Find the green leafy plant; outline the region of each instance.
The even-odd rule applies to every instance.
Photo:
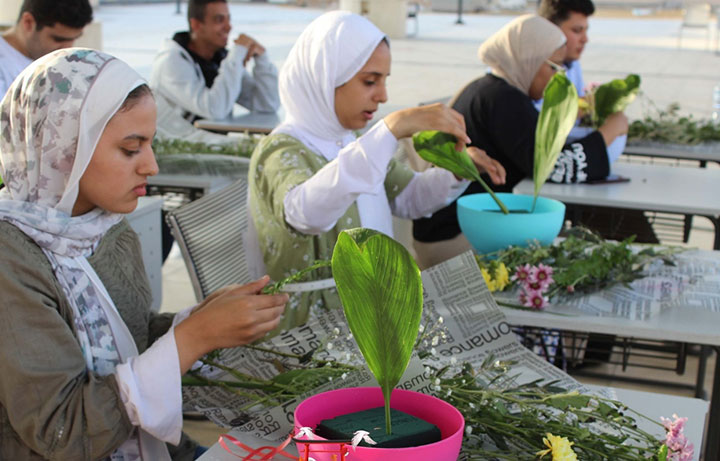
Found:
[[[651,104],[654,109],[653,113],[648,114],[642,119],[633,121],[630,125],[628,135],[629,141],[650,141],[686,145],[695,145],[708,142],[720,142],[720,126],[707,119],[696,119],[691,115],[681,115],[679,103],[670,104],[664,111]]]
[[[498,198],[494,192],[481,177],[475,165],[465,149],[462,151],[455,150],[456,139],[453,135],[437,131],[423,131],[413,135],[413,141],[414,147],[420,157],[425,160],[437,166],[445,169],[462,178],[478,182],[493,199],[498,205],[504,214],[510,213],[504,203]]]
[[[538,459],[538,452],[546,448],[542,439],[549,433],[560,435],[569,439],[578,458],[551,458],[556,459],[606,460],[635,460],[644,459],[660,461],[667,450],[658,438],[638,427],[638,420],[648,420],[660,427],[660,423],[634,411],[618,401],[597,396],[585,395],[563,388],[556,382],[543,383],[539,380],[517,385],[511,373],[513,363],[496,360],[493,356],[488,356],[479,368],[475,369],[466,362],[456,374],[450,366],[434,369],[435,393],[457,408],[465,416],[466,432],[463,442],[463,451],[469,459],[516,460],[533,461]]]
[[[635,99],[640,87],[641,79],[639,75],[635,74],[630,74],[624,79],[616,79],[595,88],[588,95],[591,108],[592,125],[596,128],[602,126],[607,117],[616,112],[624,111],[631,102]]]
[[[228,138],[229,143],[221,144],[212,144],[200,142],[194,142],[177,139],[168,139],[154,138],[152,146],[156,156],[160,156],[185,153],[198,154],[218,154],[249,158],[258,142],[259,138],[248,136],[246,137]]]
[[[531,212],[534,211],[537,198],[541,188],[554,168],[558,157],[572,128],[576,121],[578,109],[578,100],[576,88],[563,73],[556,73],[546,87],[543,94],[543,103],[536,126],[533,177],[534,183],[534,198]]]
[[[332,257],[332,271],[343,306],[348,325],[369,368],[379,383],[383,393],[385,406],[386,432],[391,434],[390,405],[391,393],[407,367],[418,332],[422,311],[423,300],[422,283],[419,269],[408,251],[400,244],[384,234],[369,229],[357,228],[340,232]]]
[[[547,294],[551,300],[554,296],[594,292],[618,283],[627,284],[644,276],[644,270],[650,262],[660,260],[669,265],[673,265],[672,256],[683,249],[674,247],[666,248],[647,246],[638,251],[632,247],[634,236],[620,242],[607,241],[584,227],[574,227],[563,233],[564,239],[558,243],[546,246],[532,245],[525,247],[512,247],[489,254],[476,256],[482,268],[491,262],[504,264],[511,275],[520,267],[527,265],[534,266],[542,264],[552,267],[554,282]],[[518,282],[514,282],[506,287],[512,287]],[[509,305],[499,300],[500,305]]]

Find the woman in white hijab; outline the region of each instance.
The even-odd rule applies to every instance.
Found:
[[[156,105],[147,85],[127,64],[103,53],[73,47],[52,53],[36,61],[18,77],[0,104],[0,173],[6,186],[0,193],[0,367],[0,459],[24,460],[47,459],[70,460],[100,459],[153,461],[171,459],[165,442],[176,445],[181,441],[181,376],[199,357],[212,350],[251,342],[276,326],[287,296],[256,295],[269,279],[265,278],[246,286],[225,288],[198,306],[174,317],[150,313],[150,294],[137,238],[122,215],[132,211],[146,191],[146,178],[158,172],[151,145],[155,130]],[[193,459],[194,445],[187,450],[175,450],[175,459]]]
[[[507,173],[505,184],[490,186],[497,191],[510,192],[521,179],[533,176],[535,137],[538,114],[533,105],[533,100],[540,99],[546,86],[556,71],[561,70],[565,55],[565,36],[559,27],[542,17],[527,15],[516,18],[486,40],[479,48],[479,58],[492,69],[490,73],[468,84],[455,98],[452,107],[464,116],[472,145],[484,150],[503,165]],[[604,178],[610,173],[606,146],[621,134],[620,126],[611,118],[597,131],[564,147],[549,178],[551,182],[573,183]],[[431,264],[460,253],[471,247],[461,233],[457,219],[455,202],[428,217],[415,220],[413,227],[414,245],[420,261]],[[473,182],[463,194],[481,193],[485,192],[479,184]]]
[[[421,130],[434,129],[454,134],[463,147],[468,141],[462,116],[440,104],[397,111],[380,120],[365,134],[357,138],[354,131],[363,129],[371,121],[378,106],[387,100],[386,80],[390,72],[390,48],[384,34],[366,18],[346,12],[328,12],[313,21],[299,37],[280,72],[280,97],[287,119],[260,143],[252,156],[249,181],[251,210],[268,274],[278,280],[308,266],[315,260],[330,258],[338,235],[344,229],[359,227],[371,228],[392,236],[392,215],[410,218],[426,215],[454,200],[468,184],[444,170],[434,169],[419,175],[392,159],[399,140]],[[310,305],[340,306],[335,293],[325,290],[301,294],[301,298],[291,298],[282,327],[287,328],[306,322]],[[494,165],[482,151],[474,151],[475,161],[494,170]],[[329,271],[319,271],[314,278],[330,277]]]

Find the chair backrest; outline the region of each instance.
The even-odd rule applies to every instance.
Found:
[[[232,283],[246,283],[250,281],[250,277],[242,238],[247,230],[249,216],[247,208],[247,181],[241,178],[231,185],[221,190],[205,196],[167,213],[166,219],[179,246],[187,267],[197,300],[200,301],[217,289]]]

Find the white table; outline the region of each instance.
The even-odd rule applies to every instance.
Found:
[[[630,182],[605,184],[564,184],[546,183],[540,191],[540,195],[570,204],[673,213],[685,215],[695,215],[707,217],[715,227],[714,249],[720,249],[720,230],[718,226],[718,216],[720,216],[720,169],[677,167],[652,164],[648,165],[617,163],[612,166],[612,173],[630,177]],[[513,193],[533,195],[533,181],[526,178],[513,189]]]
[[[599,392],[603,389],[609,390],[620,401],[626,404],[634,410],[660,423],[660,416],[672,419],[673,412],[679,416],[688,418],[684,431],[685,435],[694,446],[696,460],[700,452],[705,433],[705,421],[708,410],[708,402],[694,398],[617,388],[604,388],[600,386],[590,385],[588,387]],[[659,437],[664,437],[664,429],[657,426],[643,419],[637,419],[639,428]]]
[[[649,142],[645,143],[633,142],[627,145],[623,153],[633,155],[685,160],[695,160],[700,162],[702,167],[709,161],[720,163],[720,143],[710,143],[692,146],[679,145],[675,144],[665,144],[657,142]]]
[[[674,341],[701,345],[707,348],[715,349],[716,353],[720,353],[720,316],[716,313],[703,309],[673,307],[663,311],[657,315],[645,320],[632,320],[613,317],[602,317],[587,315],[572,307],[554,306],[562,315],[501,307],[510,324],[585,333],[595,333],[661,341]],[[708,434],[705,460],[720,460],[720,440],[717,436],[720,432],[720,359],[716,359],[707,435]]]
[[[696,455],[700,451],[704,434],[706,416],[708,408],[707,402],[699,399],[663,394],[615,388],[603,388],[599,386],[586,386],[596,391],[608,390],[612,393],[614,398],[626,404],[633,409],[659,422],[660,415],[671,419],[673,412],[683,417],[689,417],[684,432],[687,437],[694,445]],[[228,452],[216,442],[208,451],[199,458],[200,461],[237,461],[238,457]],[[664,429],[645,420],[639,420],[639,427],[645,430],[661,439],[664,434]],[[261,441],[250,436],[246,442],[255,446],[262,445]]]
[[[243,132],[263,134],[270,133],[281,121],[280,114],[273,112],[269,113],[259,112],[251,112],[239,115],[234,115],[225,119],[217,120],[201,119],[194,122],[195,127],[206,130],[225,133],[232,132]]]

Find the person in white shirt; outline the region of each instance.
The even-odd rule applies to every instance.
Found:
[[[567,39],[567,51],[565,62],[568,77],[574,84],[580,97],[585,96],[585,87],[580,62],[580,58],[588,41],[588,18],[594,13],[595,7],[591,0],[540,0],[538,14],[556,24],[563,32]],[[660,243],[651,224],[641,211],[633,210],[607,209],[591,207],[582,208],[578,207],[573,214],[576,224],[581,224],[597,231],[606,239],[621,240],[634,235],[637,243]],[[609,162],[611,166],[623,153],[628,137],[624,134],[617,137],[606,148]],[[593,127],[574,126],[567,140],[573,141],[583,137],[593,131]],[[628,128],[628,120],[623,112],[613,114],[616,123],[622,123],[625,133]]]
[[[565,59],[566,75],[576,88],[579,97],[585,97],[585,87],[580,60],[582,54],[588,41],[589,17],[596,11],[592,0],[540,0],[538,8],[538,14],[554,23],[562,30],[566,37],[567,52]],[[607,147],[608,159],[611,164],[617,160],[624,150],[628,135],[621,135]],[[576,126],[571,132],[568,138],[570,141],[582,138],[592,132],[594,128]],[[542,107],[542,99],[535,104],[538,109]],[[623,115],[624,122],[627,126],[627,118]]]
[[[74,41],[82,35],[84,27],[92,21],[92,8],[88,0],[25,0],[21,6],[17,23],[0,37],[0,98],[5,93],[13,81],[32,61],[60,48],[65,48],[73,46]]]
[[[286,116],[284,122],[259,144],[251,158],[249,181],[250,208],[257,237],[251,236],[248,241],[258,241],[267,272],[273,279],[279,280],[310,265],[313,261],[330,259],[338,235],[344,229],[365,227],[393,236],[392,215],[408,219],[427,215],[453,201],[469,184],[445,170],[435,167],[418,174],[393,158],[399,140],[422,130],[438,130],[455,135],[459,149],[470,142],[462,115],[444,105],[437,104],[399,110],[388,115],[359,137],[355,133],[368,125],[380,105],[387,101],[386,81],[390,73],[391,61],[389,42],[383,33],[366,18],[347,12],[335,11],[324,14],[307,26],[294,45],[280,73],[280,95]],[[304,323],[312,306],[340,307],[337,293],[331,289],[304,293],[290,300],[281,327],[288,328]],[[488,170],[494,182],[504,182],[504,169],[479,149],[471,148],[468,152],[482,171]],[[330,277],[329,269],[314,272],[310,277],[320,279]]]
[[[239,34],[227,50],[226,47],[231,29],[229,8],[225,0],[189,0],[188,5],[189,32],[177,32],[172,39],[166,40],[154,61],[150,81],[158,106],[158,136],[166,138],[178,138],[189,141],[210,142],[230,142],[226,137],[195,128],[193,122],[198,119],[220,119],[230,116],[236,103],[254,112],[276,112],[279,108],[277,81],[277,70],[268,57],[265,48],[259,43],[245,34]],[[252,75],[245,67],[252,61],[254,65]]]

